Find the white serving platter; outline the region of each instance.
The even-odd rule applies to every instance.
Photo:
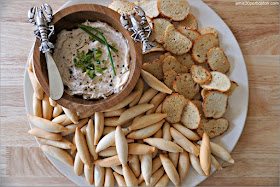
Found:
[[[247,114],[248,106],[249,88],[247,71],[245,62],[241,50],[237,41],[230,29],[225,23],[213,10],[200,0],[188,0],[191,7],[190,13],[191,13],[197,18],[199,30],[207,26],[214,27],[219,33],[220,46],[225,52],[231,64],[230,70],[227,74],[231,80],[237,82],[239,86],[229,100],[228,108],[224,117],[229,120],[230,126],[226,133],[212,140],[212,141],[221,145],[231,152],[237,143],[245,124]],[[76,176],[73,170],[73,168],[46,154],[48,158],[59,171],[79,186],[89,186],[83,175],[81,176]],[[33,91],[26,69],[24,80],[24,94],[26,109],[27,113],[33,113],[32,108],[32,99]],[[180,186],[195,186],[207,178],[206,177],[200,176],[191,166],[187,176]],[[75,4],[89,4],[94,3],[106,6],[112,1],[110,0],[97,0],[93,1],[89,0],[72,0],[63,5],[59,10]],[[34,126],[30,123],[31,128]],[[168,185],[172,185],[171,181]],[[29,55],[28,62],[30,57],[32,55]],[[213,173],[214,169],[210,172]]]

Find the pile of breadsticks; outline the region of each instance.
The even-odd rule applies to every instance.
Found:
[[[36,137],[41,143],[40,148],[46,153],[59,160],[73,167],[75,173],[79,176],[83,173],[89,184],[97,186],[113,186],[116,179],[118,186],[166,186],[169,180],[178,187],[187,175],[190,164],[200,175],[209,176],[211,168],[223,169],[214,156],[231,163],[235,162],[226,150],[219,145],[210,141],[208,135],[204,133],[201,140],[200,136],[195,132],[178,123],[176,124],[171,124],[164,120],[168,115],[162,112],[162,102],[168,94],[164,92],[169,89],[155,78],[148,77],[143,73],[134,90],[130,95],[113,107],[105,111],[86,115],[77,113],[62,107],[52,100],[43,92],[32,71],[32,64],[28,69],[29,76],[34,90],[33,103],[33,115],[29,114],[27,116],[30,121],[37,128],[33,128],[27,132]],[[144,92],[144,83],[143,78],[150,87]],[[126,127],[120,127],[126,124]]]

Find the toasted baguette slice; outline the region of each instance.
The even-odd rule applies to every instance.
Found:
[[[202,103],[203,105],[202,101],[198,100],[192,100],[192,101],[198,108],[201,116],[203,116],[203,110]]]
[[[188,28],[189,27],[181,27],[177,29],[179,30],[178,31],[186,36],[193,42],[201,35],[197,30]]]
[[[177,74],[174,70],[169,70],[165,72],[164,73],[164,81],[165,85],[169,87],[170,89],[174,91],[173,86],[173,84],[176,78]]]
[[[165,31],[165,33],[162,39],[163,45],[164,48],[174,54],[178,55],[182,55],[190,50],[192,46],[192,42],[189,38],[177,31],[173,25],[168,25]]]
[[[205,118],[206,117],[219,118],[223,116],[223,115],[226,111],[228,100],[228,95],[221,92],[215,91],[211,91],[209,92],[208,92],[204,99],[203,104],[203,109]]]
[[[185,96],[186,99],[192,99],[200,90],[200,89],[199,85],[194,82],[191,76],[191,74],[187,73],[183,73],[177,76],[175,81],[174,82],[173,87],[175,91],[184,96]]]
[[[156,41],[159,43],[162,43],[162,39],[165,33],[165,31],[168,25],[171,25],[171,23],[167,20],[163,18],[155,18],[157,19],[153,19],[154,29],[153,33]]]
[[[227,94],[229,96],[231,96],[237,87],[239,86],[236,82],[232,81],[231,80],[231,85],[230,89],[226,92],[224,93]]]
[[[162,64],[162,71],[165,72],[169,70],[174,70],[177,74],[181,73],[185,73],[188,72],[188,68],[186,67],[178,61],[175,57],[171,56],[169,56],[165,58]]]
[[[178,23],[178,28],[183,27],[187,27],[192,29],[196,29],[196,30],[198,29],[198,25],[197,20],[194,15],[189,13],[187,17],[183,20]]]
[[[179,21],[183,20],[188,16],[190,8],[190,6],[187,0],[158,0],[157,3],[158,9],[161,15],[162,15],[174,21]]]
[[[211,71],[212,79],[210,83],[208,84],[203,84],[200,86],[206,90],[215,90],[223,92],[225,92],[229,90],[231,86],[231,82],[227,75],[224,74],[220,72],[215,71]]]
[[[136,5],[141,7],[144,11],[146,15],[147,16],[151,18],[155,18],[155,17],[159,16],[159,12],[157,6],[157,1],[155,0],[141,0],[143,1],[139,1],[135,2]]]
[[[149,72],[145,71],[142,68],[141,73],[141,75],[144,80],[148,85],[156,90],[160,91],[161,92],[171,94],[172,92],[172,90],[168,88],[165,84],[160,81],[155,77],[151,74]]]
[[[224,73],[226,73],[230,68],[230,62],[229,62],[227,57],[222,49],[218,47],[213,47],[215,48],[211,48],[207,53],[207,62],[212,71],[218,71]]]
[[[229,125],[229,121],[223,118],[218,118],[220,119],[213,119],[209,120],[205,119],[201,120],[201,122],[199,128],[198,127],[197,131],[200,137],[202,137],[203,133],[206,132],[209,137],[211,139],[221,135],[228,129]]]
[[[215,28],[210,27],[206,27],[200,30],[201,35],[202,34],[205,34],[210,33],[214,34],[216,38],[218,38],[218,34],[217,30],[213,29]]]
[[[170,123],[177,123],[181,120],[181,116],[183,109],[187,102],[187,100],[182,95],[175,93],[173,93],[173,94],[169,96],[163,101],[162,110],[163,113],[167,113],[167,117],[165,119]]]
[[[191,54],[190,53],[186,53],[182,55],[174,55],[175,58],[181,63],[188,68],[188,73],[190,70],[191,66],[195,63],[193,59],[192,58]]]
[[[154,29],[154,26],[152,18],[151,18],[148,16],[146,16],[147,21],[153,32]]]
[[[200,109],[196,106],[197,105],[190,100],[187,100],[187,104],[186,104],[182,113],[182,116],[181,121],[187,128],[192,129],[197,129],[199,126],[201,120],[201,116],[199,110]]]
[[[156,42],[155,43],[156,45],[149,50],[145,52],[142,52],[142,54],[146,54],[154,52],[162,52],[166,51],[164,47],[160,44]]]
[[[151,63],[145,63],[142,65],[142,69],[143,69],[148,72],[150,73],[158,79],[161,80],[163,79],[163,77],[162,64],[165,58],[171,55],[170,53],[166,53],[162,55],[161,54],[160,58],[155,60]]]
[[[199,84],[205,84],[210,83],[212,76],[210,72],[202,66],[194,65],[192,65],[191,70],[192,77],[194,81],[195,82]]]
[[[210,33],[206,34],[204,34],[198,37],[194,42],[192,50],[192,56],[194,60],[198,63],[202,63],[206,62],[207,58],[207,53],[210,49],[214,47],[218,47],[219,43],[218,39],[216,38],[214,34]]]
[[[120,14],[127,13],[131,12],[129,11],[133,11],[133,10],[136,5],[132,2],[119,0],[113,0],[108,6],[109,8],[114,10]]]

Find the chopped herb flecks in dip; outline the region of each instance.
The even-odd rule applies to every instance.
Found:
[[[59,33],[56,41],[54,54],[53,56],[63,80],[66,92],[71,95],[80,95],[85,99],[96,99],[105,98],[114,93],[118,93],[123,87],[127,81],[130,73],[129,66],[130,63],[129,48],[127,41],[120,32],[117,31],[106,23],[100,22],[85,22],[83,25],[91,26],[101,32],[109,44],[118,50],[110,50],[116,74],[114,77],[113,69],[106,45],[101,43],[79,28],[70,31],[64,30]],[[101,38],[102,38],[99,34],[91,30],[92,33]]]

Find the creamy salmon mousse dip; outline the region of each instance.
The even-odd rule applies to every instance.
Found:
[[[88,22],[88,21],[82,24],[82,25],[91,27],[99,31],[100,33],[92,31],[88,28],[87,30],[82,27],[69,31],[63,30],[58,34],[55,46],[54,54],[53,56],[63,80],[65,87],[65,91],[70,95],[76,95],[81,96],[85,99],[100,99],[105,98],[114,93],[120,92],[128,79],[130,71],[130,63],[129,46],[127,41],[122,34],[106,23],[98,21],[96,22]],[[106,43],[100,34],[107,40],[108,48]],[[110,49],[111,56],[109,53]],[[95,37],[96,35],[99,39]]]

